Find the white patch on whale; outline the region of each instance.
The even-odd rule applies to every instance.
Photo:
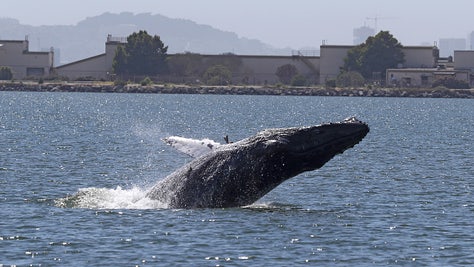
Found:
[[[195,139],[187,138],[176,136],[171,136],[163,139],[163,141],[172,147],[183,153],[195,158],[206,154],[216,149],[223,145],[219,143],[209,139]]]

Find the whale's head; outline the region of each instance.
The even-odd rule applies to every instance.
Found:
[[[317,169],[321,167],[328,161],[336,155],[341,153],[357,144],[366,136],[369,131],[368,125],[352,117],[341,122],[305,127],[299,127],[275,129],[267,129],[250,138],[241,141],[246,142],[248,147],[258,157],[257,161],[264,162],[264,165],[275,170],[272,172],[280,174],[282,179],[291,177],[303,172]]]

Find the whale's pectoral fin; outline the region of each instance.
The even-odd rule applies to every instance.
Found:
[[[199,157],[212,151],[221,146],[221,144],[212,140],[208,139],[202,139],[202,140],[187,138],[176,136],[172,136],[161,139],[169,145],[174,148],[181,152],[186,154],[192,157]]]

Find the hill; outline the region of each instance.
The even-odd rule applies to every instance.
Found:
[[[201,25],[189,20],[169,18],[161,15],[148,13],[136,14],[126,12],[118,14],[106,13],[101,15],[87,18],[75,25],[35,26],[21,24],[18,20],[6,18],[0,18],[0,39],[7,40],[22,40],[28,37],[31,51],[38,51],[49,50],[51,46],[55,48],[56,57],[60,59],[60,64],[67,63],[103,53],[105,40],[108,34],[118,37],[125,37],[138,30],[146,30],[150,34],[159,35],[164,43],[169,47],[168,53],[192,52],[204,54],[218,54],[230,52],[237,54],[278,55],[289,55],[291,49],[277,49],[258,40],[243,38],[234,33],[220,30],[207,25]]]

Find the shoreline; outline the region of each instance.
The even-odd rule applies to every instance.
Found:
[[[172,84],[160,85],[156,84],[143,86],[138,84],[131,84],[122,86],[118,86],[108,82],[78,82],[48,83],[40,84],[32,82],[0,82],[0,91],[46,92],[78,92],[101,93],[131,93],[154,94],[205,94],[228,95],[276,95],[299,96],[336,96],[359,97],[400,97],[423,98],[461,98],[474,99],[474,89],[457,89],[435,88],[330,88],[318,87],[286,87],[264,86],[206,86],[198,85],[194,86],[186,85]]]

